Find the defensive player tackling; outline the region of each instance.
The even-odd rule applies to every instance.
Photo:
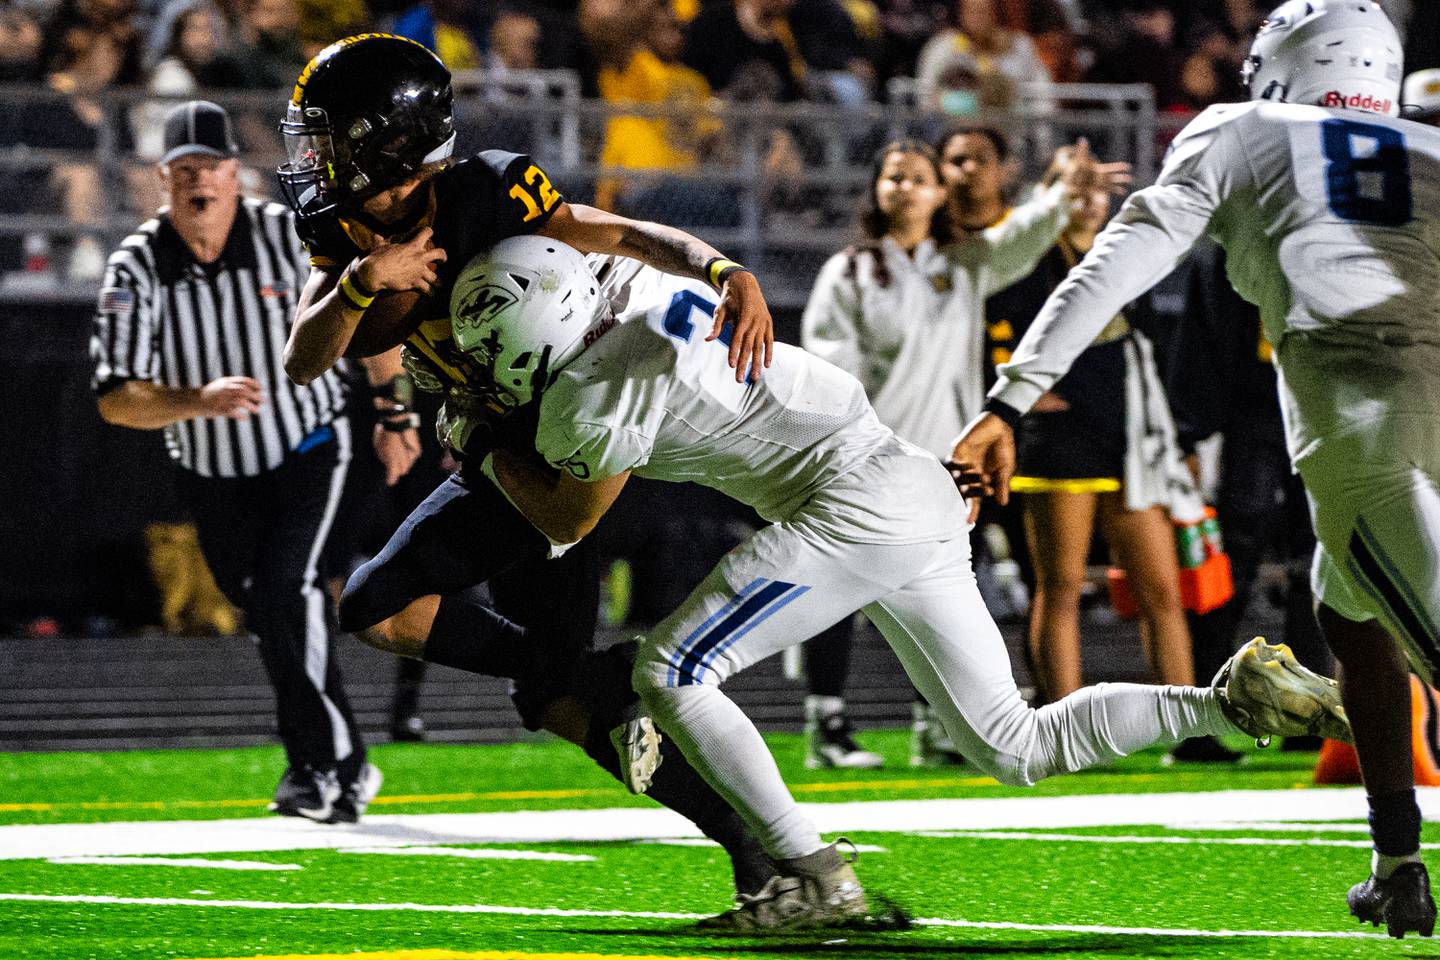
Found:
[[[632,680],[649,712],[704,777],[737,808],[781,871],[762,890],[714,922],[733,927],[806,927],[844,922],[868,910],[855,873],[794,803],[758,731],[719,687],[729,675],[804,639],[862,608],[884,635],[965,756],[1005,783],[1022,784],[1101,763],[1161,741],[1242,730],[1257,736],[1306,731],[1349,737],[1334,684],[1301,668],[1285,649],[1256,641],[1230,661],[1212,688],[1102,683],[1035,711],[1017,691],[1003,639],[981,601],[969,560],[966,506],[940,460],[881,425],[856,378],[797,348],[777,343],[774,364],[759,383],[736,383],[724,350],[702,338],[718,303],[712,288],[617,257],[590,258],[546,237],[515,237],[476,257],[457,278],[451,303],[456,346],[494,376],[494,406],[539,413],[534,447],[559,476],[506,449],[485,464],[515,505],[557,546],[579,540],[595,525],[631,472],[657,480],[702,482],[751,506],[771,523],[725,557],[676,611],[641,640]]]

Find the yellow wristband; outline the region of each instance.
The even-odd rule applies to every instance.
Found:
[[[710,284],[718,289],[730,273],[747,270],[744,266],[734,261],[721,257],[712,259],[707,265],[707,276]]]
[[[362,293],[347,271],[341,278],[337,286],[341,296],[349,306],[356,310],[363,311],[369,307],[375,300],[375,296]]]

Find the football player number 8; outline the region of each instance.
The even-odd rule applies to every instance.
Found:
[[[1348,221],[1387,226],[1403,225],[1412,219],[1412,197],[1408,155],[1403,134],[1393,128],[1348,119],[1334,118],[1322,122],[1322,150],[1327,161],[1326,184],[1329,206],[1334,214]]]
[[[522,178],[530,187],[534,188],[534,194],[518,183],[509,189],[509,196],[521,202],[527,210],[522,222],[527,222],[550,210],[560,199],[558,192],[554,189],[546,174],[537,166],[532,164],[526,170]]]

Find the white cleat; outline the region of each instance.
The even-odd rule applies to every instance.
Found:
[[[642,715],[610,730],[610,737],[619,757],[622,780],[629,791],[638,795],[647,791],[663,759],[660,750],[662,738],[650,717]]]
[[[1286,644],[1269,644],[1259,636],[1243,646],[1220,670],[1211,684],[1226,719],[1265,746],[1273,735],[1285,737],[1312,735],[1350,743],[1353,739],[1335,680],[1317,674],[1301,665]]]

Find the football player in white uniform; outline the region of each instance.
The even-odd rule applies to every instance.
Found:
[[[1440,131],[1399,119],[1401,45],[1385,13],[1371,0],[1294,0],[1276,8],[1258,32],[1244,71],[1252,102],[1211,107],[1176,137],[1157,183],[1131,196],[1088,256],[1055,291],[993,388],[986,410],[958,441],[952,458],[1003,500],[1015,461],[1011,427],[1119,310],[1170,271],[1203,233],[1226,247],[1229,277],[1238,292],[1259,306],[1265,335],[1275,346],[1290,456],[1307,489],[1319,544],[1312,576],[1323,630],[1342,667],[1342,689],[1370,802],[1372,874],[1348,894],[1351,912],[1400,936],[1411,929],[1430,936],[1437,915],[1419,853],[1420,815],[1413,788],[1408,673],[1400,640],[1415,670],[1433,686],[1440,676],[1440,339]]]
[[[754,725],[718,688],[728,676],[862,609],[887,639],[966,757],[1005,783],[1024,784],[1110,760],[1158,742],[1242,730],[1255,736],[1306,731],[1349,737],[1334,683],[1303,670],[1283,649],[1257,641],[1232,660],[1214,688],[1102,683],[1038,710],[1028,707],[1016,688],[1004,642],[979,595],[969,560],[967,507],[940,460],[881,425],[856,378],[794,346],[780,345],[763,381],[739,384],[726,366],[727,351],[702,339],[718,302],[714,289],[619,258],[584,258],[547,237],[520,237],[503,241],[465,266],[451,301],[455,341],[494,376],[494,404],[517,409],[538,401],[537,463],[497,452],[486,467],[519,509],[557,546],[578,540],[592,528],[631,473],[655,479],[704,483],[752,507],[771,523],[729,554],[670,616],[642,640],[632,679],[649,712],[693,764],[744,817],[783,873],[717,923],[741,927],[816,926],[848,921],[867,912],[865,896],[850,867],[797,807]]]

